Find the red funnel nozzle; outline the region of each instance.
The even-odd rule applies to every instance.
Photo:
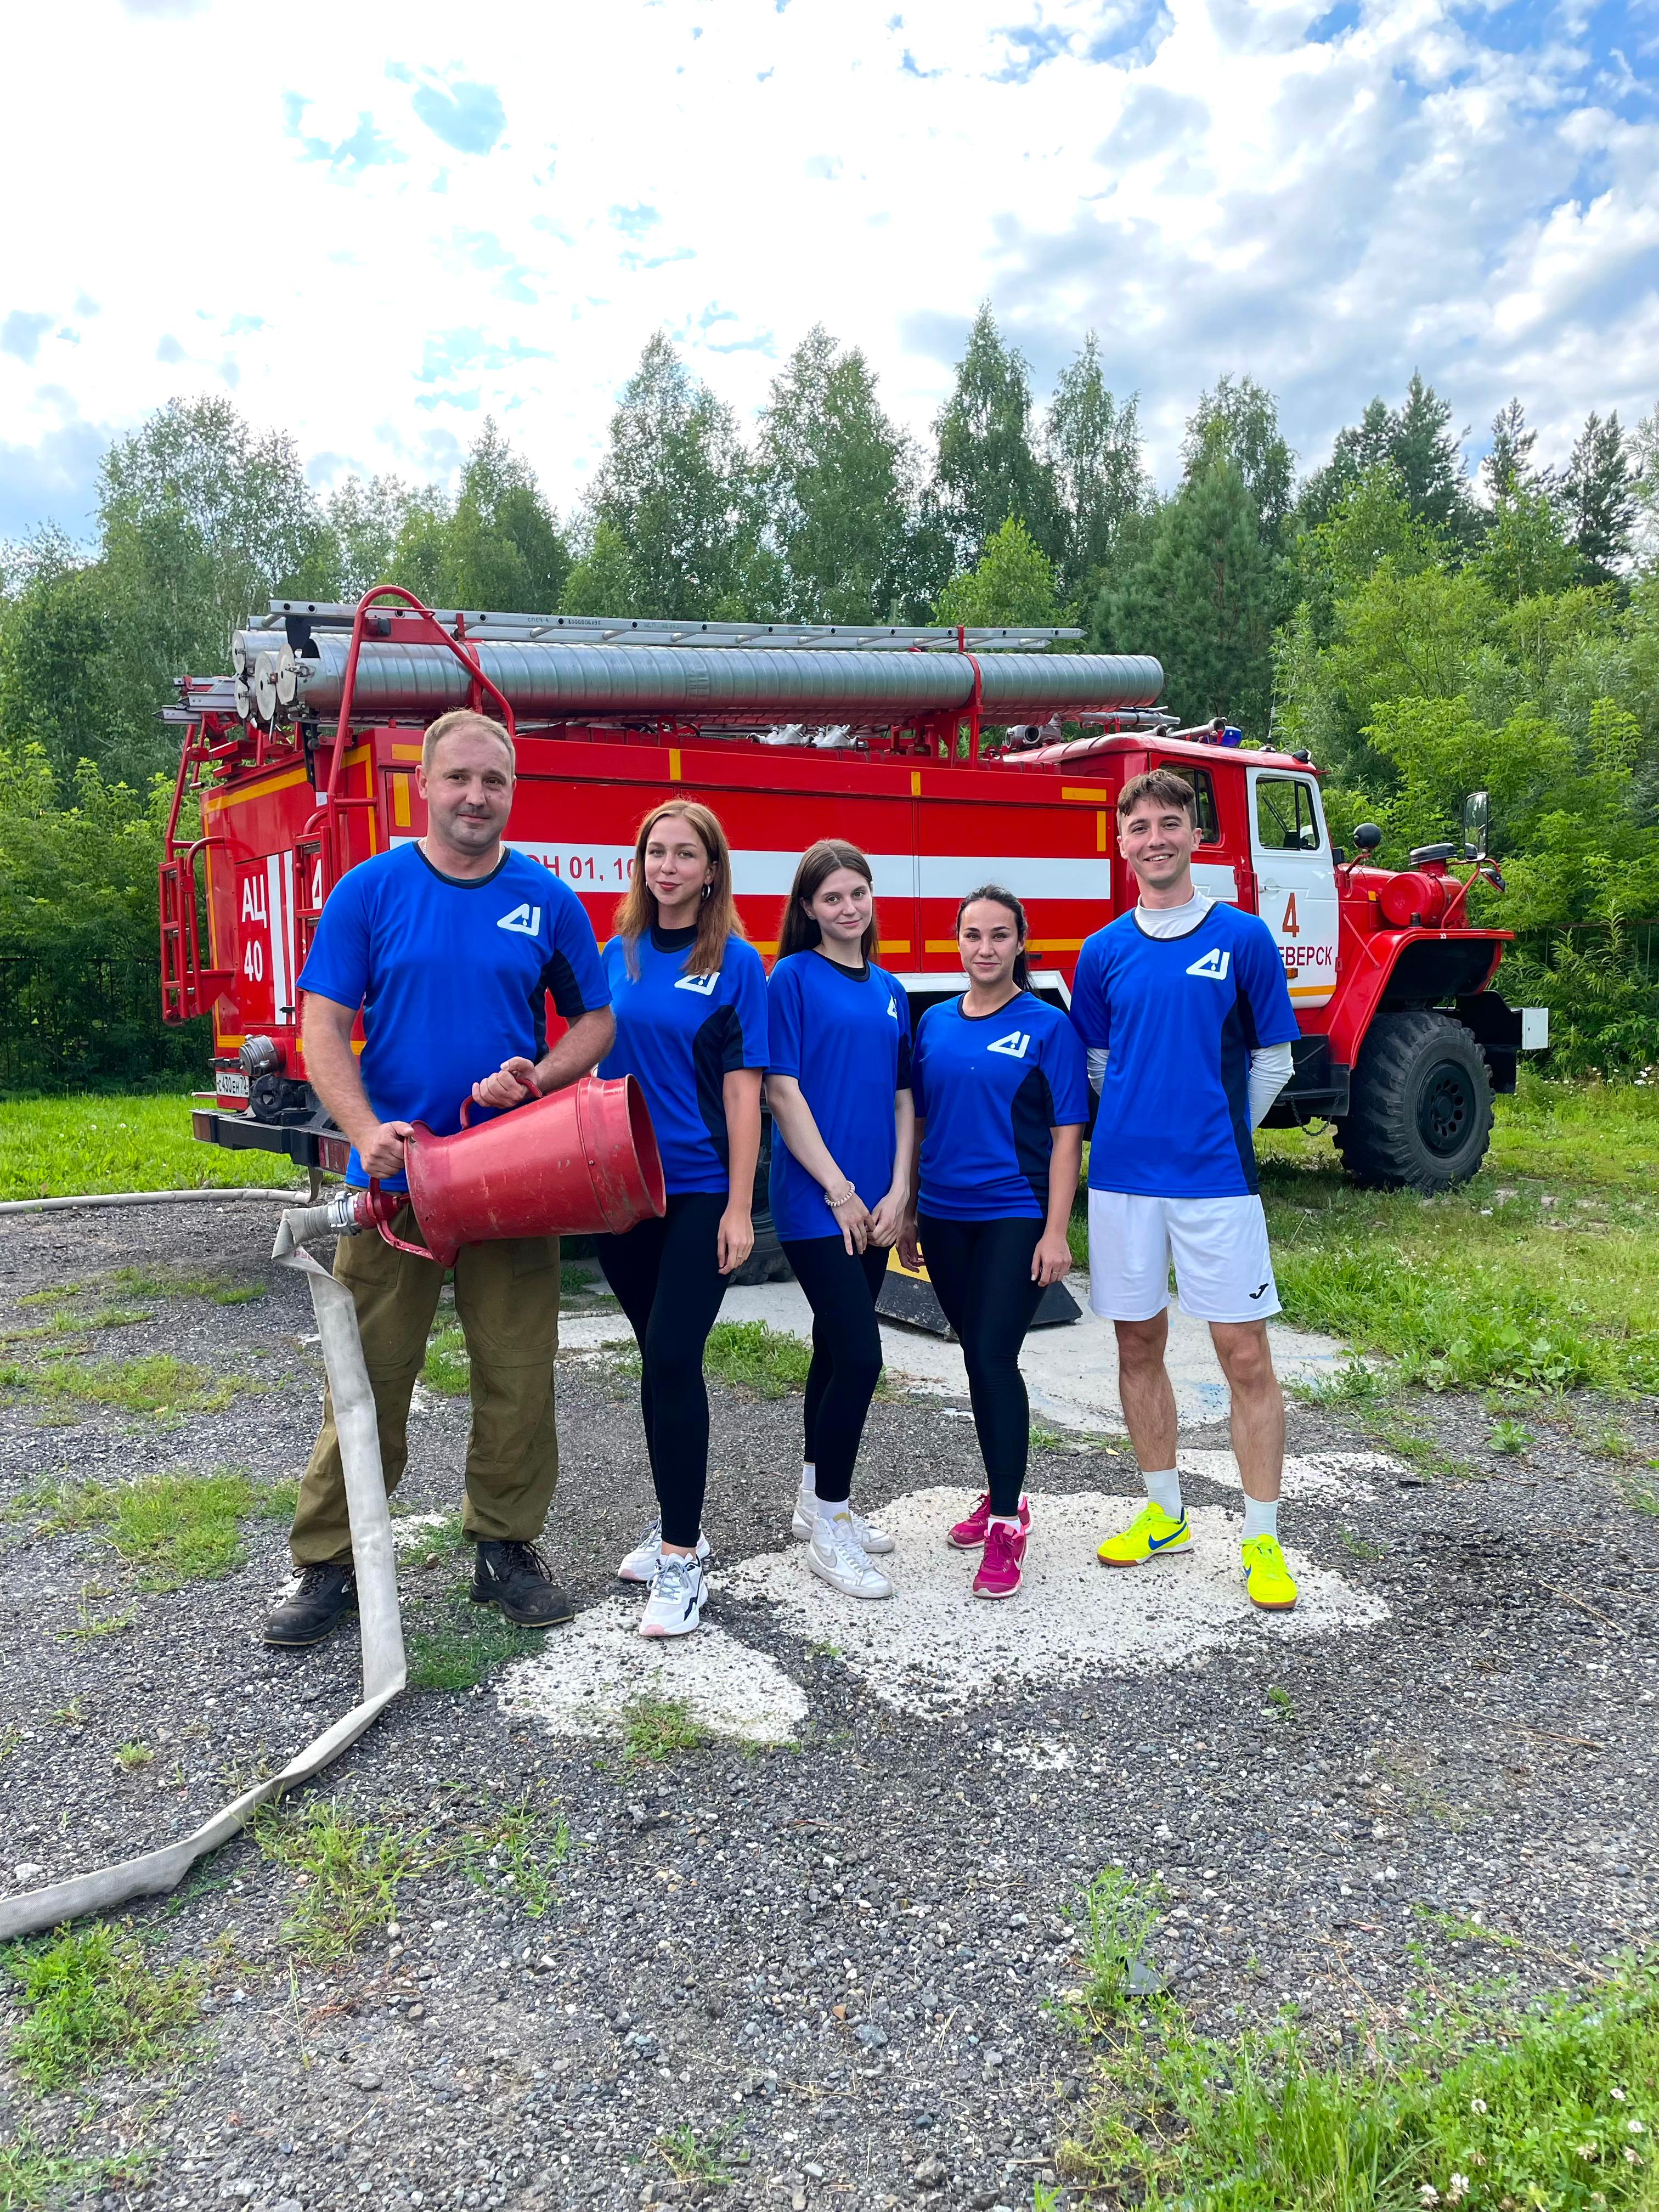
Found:
[[[566,1234],[622,1233],[665,1209],[664,1178],[656,1141],[642,1094],[632,1076],[605,1080],[592,1077],[448,1137],[435,1137],[420,1122],[404,1148],[410,1202],[434,1260],[447,1268],[464,1245],[508,1238]],[[381,1220],[380,1235],[404,1250],[422,1250],[392,1237]]]

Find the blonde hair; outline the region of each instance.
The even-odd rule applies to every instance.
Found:
[[[516,757],[514,740],[503,725],[479,711],[468,708],[450,710],[434,720],[425,732],[422,747],[421,767],[423,774],[430,776],[437,747],[445,738],[465,728],[477,726],[500,742],[507,750],[510,772],[516,777]]]
[[[703,890],[694,941],[686,963],[686,974],[695,975],[718,974],[722,966],[728,937],[744,938],[744,931],[734,903],[730,848],[720,820],[710,810],[695,801],[681,799],[662,803],[645,815],[636,834],[633,873],[629,890],[616,908],[612,927],[623,940],[625,962],[630,976],[638,976],[637,947],[640,939],[659,921],[658,902],[645,881],[644,861],[648,840],[654,828],[665,818],[680,818],[685,821],[703,847],[713,875]]]
[[[819,945],[823,933],[816,919],[805,909],[830,876],[843,868],[860,875],[874,891],[870,861],[858,848],[844,841],[825,838],[815,843],[801,856],[780,927],[779,959]],[[879,944],[878,921],[872,901],[871,919],[860,939],[861,957],[866,963],[873,961]]]

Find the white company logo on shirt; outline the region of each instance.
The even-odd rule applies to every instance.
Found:
[[[499,928],[531,936],[538,934],[541,924],[542,908],[538,906],[522,902],[508,913],[499,919],[496,925]]]
[[[706,975],[684,976],[677,980],[674,988],[691,991],[706,997],[712,995],[720,981],[720,970]]]
[[[1188,967],[1185,972],[1189,975],[1218,981],[1226,981],[1230,967],[1230,951],[1216,946]]]
[[[888,1015],[896,1022],[898,1018],[898,1011],[896,1000],[890,996],[889,1005],[887,1010]]]
[[[1016,1030],[988,1044],[987,1050],[1017,1059],[1024,1059],[1030,1043],[1030,1033]]]

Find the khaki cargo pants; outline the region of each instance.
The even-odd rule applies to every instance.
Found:
[[[465,1462],[465,1534],[475,1540],[534,1540],[541,1535],[559,1474],[553,1389],[559,1308],[559,1239],[533,1237],[462,1248],[454,1267],[455,1306],[471,1361],[471,1427]],[[413,1388],[421,1372],[445,1276],[440,1266],[397,1251],[372,1230],[338,1240],[332,1273],[351,1290],[377,1412],[380,1455],[388,1496],[401,1480],[408,1458],[407,1419]],[[351,1553],[346,1495],[331,1400],[325,1395],[322,1425],[301,1484],[289,1542],[295,1564],[349,1563]],[[411,1208],[405,1203],[391,1223],[393,1233],[410,1242],[422,1241]]]

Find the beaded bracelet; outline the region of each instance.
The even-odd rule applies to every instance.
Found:
[[[826,1203],[832,1212],[840,1209],[857,1196],[856,1185],[849,1180],[842,1194],[838,1197],[830,1198],[826,1193]]]

